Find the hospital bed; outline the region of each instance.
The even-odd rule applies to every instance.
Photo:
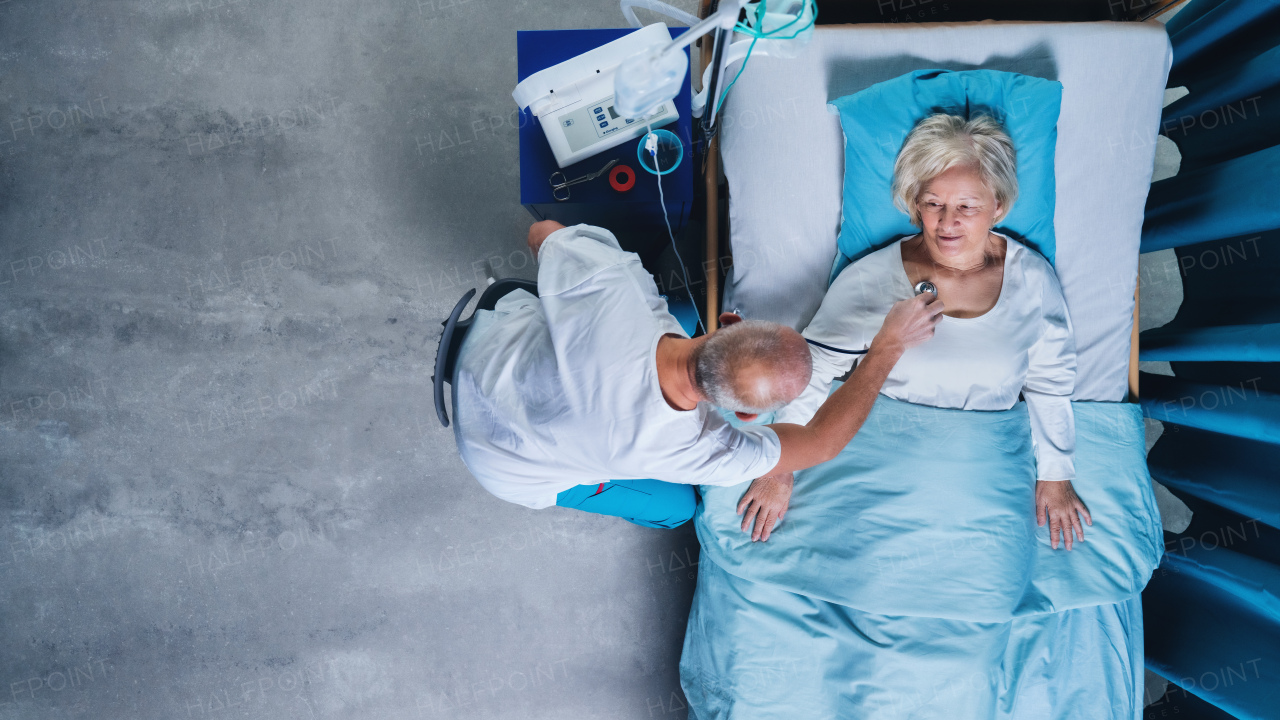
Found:
[[[990,68],[1057,80],[1064,85],[1056,149],[1056,267],[1074,322],[1078,352],[1078,377],[1073,400],[1119,403],[1137,398],[1136,326],[1139,241],[1171,51],[1163,27],[1153,23],[983,23],[819,26],[808,48],[796,58],[755,57],[732,89],[720,119],[720,132],[707,163],[709,208],[718,208],[717,163],[722,164],[728,214],[708,213],[707,268],[727,267],[722,298],[709,282],[707,317],[713,320],[722,308],[803,329],[820,306],[834,263],[841,216],[844,138],[838,116],[827,112],[827,102],[914,70]],[[1112,711],[1107,717],[1142,717],[1142,622],[1138,593],[1120,602],[1039,615],[1019,625],[1008,646],[991,651],[1018,654],[1012,643],[1053,655],[1060,669],[1022,686],[1024,696],[1040,695],[1019,709],[1010,687],[1000,717],[1044,717],[1056,692],[1058,704],[1085,698]],[[691,647],[699,612],[707,612],[710,592],[728,607],[754,593],[765,595],[778,589],[746,583],[705,562],[685,654],[710,652],[694,660],[709,674],[734,663],[733,648]],[[1110,671],[1070,676],[1067,666],[1101,665],[1102,659],[1064,655],[1070,648],[1047,652],[1053,634],[1080,638],[1084,648],[1109,647]],[[862,667],[887,667],[880,645],[864,636],[834,664],[858,667],[850,657],[864,654]],[[764,717],[773,715],[733,711],[734,701],[712,702],[717,681],[732,685],[732,679],[702,677],[701,702],[716,705],[715,717]],[[770,672],[788,674],[776,655],[761,659]],[[731,262],[721,257],[720,240],[727,237]],[[757,598],[758,602],[794,602],[796,595],[781,594],[791,599]],[[902,717],[932,717],[919,707]],[[918,685],[930,682],[927,670],[921,670]]]
[[[840,223],[844,140],[838,116],[827,113],[826,102],[914,70],[990,68],[1057,80],[1064,84],[1055,161],[1057,269],[1075,326],[1079,360],[1076,400],[1124,401],[1136,368],[1134,337],[1138,252],[1144,205],[1151,178],[1163,92],[1171,56],[1163,26],[1143,23],[983,23],[946,25],[819,26],[807,50],[794,59],[754,57],[725,102],[718,145],[728,192],[728,234],[732,262],[709,256],[707,261],[728,266],[721,308],[740,308],[748,317],[773,320],[803,329],[819,307],[833,263]]]

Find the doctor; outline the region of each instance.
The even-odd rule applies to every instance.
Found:
[[[536,509],[556,505],[617,517],[648,527],[673,528],[692,518],[696,503],[692,484],[733,485],[762,476],[783,475],[830,460],[850,441],[867,416],[888,373],[904,350],[931,338],[944,308],[929,293],[896,303],[849,382],[832,394],[807,425],[783,424],[732,427],[710,405],[733,411],[745,422],[784,406],[807,387],[812,369],[810,351],[801,335],[789,327],[722,314],[720,330],[692,340],[684,333],[636,255],[623,251],[610,231],[587,225],[565,227],[551,220],[532,225],[527,242],[538,263],[538,297],[519,289],[501,299],[493,311],[479,311],[460,351],[454,383],[455,434],[461,458],[483,487],[498,498]]]

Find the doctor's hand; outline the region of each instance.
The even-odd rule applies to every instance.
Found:
[[[782,520],[788,508],[793,486],[793,473],[781,475],[757,478],[743,495],[737,507],[737,514],[743,515],[742,530],[746,533],[753,522],[752,541],[767,541],[777,522]]]
[[[1067,550],[1071,550],[1073,542],[1073,531],[1078,537],[1079,541],[1083,542],[1084,535],[1080,515],[1084,517],[1084,522],[1091,526],[1092,522],[1089,511],[1076,494],[1070,481],[1041,481],[1037,480],[1035,494],[1037,522],[1040,527],[1049,519],[1051,548],[1057,549],[1060,533]]]
[[[942,317],[944,304],[931,293],[925,292],[908,299],[899,301],[893,305],[872,343],[872,347],[895,348],[900,351],[922,344],[933,337],[936,327]]]
[[[528,233],[527,244],[536,261],[541,246],[547,237],[554,232],[565,227],[562,224],[552,220],[542,220],[532,224]]]

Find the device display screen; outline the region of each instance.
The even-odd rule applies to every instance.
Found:
[[[620,116],[615,110],[613,106],[608,106],[607,109],[610,115],[611,119],[616,119]]]

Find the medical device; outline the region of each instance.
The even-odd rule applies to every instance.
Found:
[[[693,25],[673,41],[665,23],[652,24],[588,52],[531,75],[514,88],[513,100],[537,116],[560,169],[643,135],[648,136],[636,153],[646,171],[645,153],[650,154],[658,183],[659,198],[670,240],[693,302],[692,290],[670,226],[662,186],[658,135],[651,130],[679,119],[674,102],[689,69],[685,48],[702,36],[713,32],[714,60],[702,77],[703,87],[693,99],[694,117],[703,117],[708,98],[712,98],[710,116],[703,119],[703,129],[711,134],[715,115],[759,42],[763,53],[793,58],[811,37],[817,10],[814,0],[725,0],[703,21],[658,0],[621,0],[622,11],[633,26],[639,25],[632,7],[642,6]],[[568,200],[568,186],[598,177],[598,173],[571,181],[550,179],[556,200]],[[728,88],[717,90],[726,64],[740,58],[744,61]],[[729,44],[733,31],[745,34],[751,40]],[[745,11],[744,21],[737,18]]]
[[[645,134],[646,126],[659,127],[675,121],[679,116],[673,100],[680,83],[663,101],[652,103],[643,114],[625,114],[617,108],[614,95],[615,73],[620,63],[628,58],[671,43],[670,33],[664,23],[655,23],[559,64],[533,74],[517,85],[512,94],[520,108],[529,108],[539,121],[559,167],[563,168]],[[684,52],[677,52],[681,59],[685,59]]]
[[[714,59],[702,74],[702,89],[692,97],[693,117],[703,117],[708,97],[714,98],[710,115],[702,124],[709,130],[725,96],[745,68],[747,61],[759,42],[759,53],[794,58],[811,37],[817,11],[815,0],[725,0],[706,18],[669,43],[648,48],[622,62],[615,73],[615,105],[624,117],[641,118],[674,97],[682,85],[689,65],[683,49],[703,35],[714,32]],[[623,12],[634,26],[638,24],[632,6],[641,6],[683,20],[692,17],[658,0],[621,0]],[[723,92],[718,90],[724,68],[739,58],[743,61],[735,78]],[[734,30],[751,39],[729,44],[728,40]],[[740,22],[737,17],[744,11],[745,19]]]
[[[645,120],[648,129],[642,148],[638,150],[642,167],[649,170],[643,155],[649,153],[658,183],[659,197],[672,247],[681,266],[691,302],[696,306],[685,266],[679,254],[666,212],[661,180],[664,171],[659,157],[660,136],[651,130],[653,123],[648,119],[671,103],[683,84],[689,61],[683,49],[704,35],[714,33],[715,60],[703,76],[703,87],[693,99],[693,116],[702,117],[707,97],[716,98],[709,118],[704,119],[702,128],[710,133],[715,114],[728,91],[717,92],[719,81],[728,62],[737,57],[744,59],[737,76],[745,69],[746,61],[759,40],[766,38],[774,43],[776,54],[792,57],[809,39],[816,16],[815,0],[728,0],[722,3],[703,21],[692,23],[696,18],[659,0],[620,0],[623,13],[634,27],[639,25],[632,7],[641,6],[690,23],[692,27],[670,42],[656,43],[624,59],[614,72],[614,107],[626,119]],[[752,38],[748,46],[738,54],[724,52],[728,37],[734,29]],[[746,22],[738,22],[738,15],[746,9]],[[697,324],[705,330],[699,312]]]
[[[552,189],[552,194],[554,199],[561,202],[568,201],[570,197],[569,186],[584,183],[593,180],[609,171],[613,166],[619,162],[616,157],[598,171],[568,181],[562,171],[553,172],[548,179]]]

